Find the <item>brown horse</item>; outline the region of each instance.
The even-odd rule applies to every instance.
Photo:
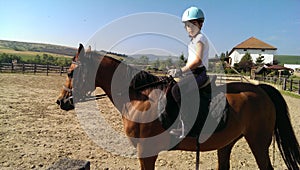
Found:
[[[118,60],[105,56],[91,57],[93,55],[87,55],[81,45],[70,68],[66,82],[57,102],[63,110],[69,110],[74,108],[73,103],[69,100],[72,95],[73,84],[77,83],[74,90],[80,96],[85,96],[88,91],[92,91],[97,87],[101,87],[120,112],[121,112],[126,135],[132,140],[132,144],[137,148],[141,169],[155,169],[155,162],[160,151],[166,150],[170,149],[170,144],[173,138],[166,131],[157,117],[157,113],[147,112],[147,114],[141,114],[148,110],[153,99],[159,100],[153,91],[158,88],[163,89],[167,86],[160,82],[158,77],[145,72],[134,74],[141,75],[137,86],[144,88],[132,88],[132,84],[127,85],[120,82],[118,88],[114,88],[113,84],[115,73],[124,78],[128,76],[134,69],[124,64]],[[289,118],[288,107],[280,92],[271,86],[263,84],[259,85],[255,85],[247,83],[230,83],[226,85],[227,89],[226,96],[229,106],[227,113],[227,126],[220,131],[214,133],[204,142],[200,144],[200,151],[218,150],[218,169],[229,169],[230,165],[230,154],[234,145],[241,137],[245,138],[254,155],[259,168],[263,170],[273,169],[269,157],[269,148],[274,133],[282,156],[288,168],[294,170],[299,169],[300,159],[299,145],[296,138]],[[191,137],[187,137],[171,148],[174,150],[197,151],[197,139]],[[114,97],[115,90],[120,90],[119,96],[122,96],[122,87],[129,93],[129,100],[116,100]],[[97,64],[95,72],[87,71],[87,68]],[[139,122],[136,118],[142,119],[144,115],[151,121]],[[145,139],[160,135],[160,137],[149,141]],[[78,70],[76,76],[72,76],[74,69]],[[132,106],[124,109],[128,105]]]

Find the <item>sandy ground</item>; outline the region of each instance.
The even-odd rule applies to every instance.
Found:
[[[67,112],[59,109],[55,102],[64,81],[66,77],[56,75],[44,76],[46,75],[10,74],[0,73],[0,169],[45,169],[61,158],[69,158],[74,159],[87,160],[91,162],[91,169],[139,169],[139,161],[136,159],[115,155],[97,145],[85,132],[80,124],[75,111],[71,111]],[[169,152],[161,152],[156,163],[156,169],[195,169],[195,153],[182,151],[173,151]],[[251,151],[243,138],[234,147],[231,157],[231,169],[258,169]],[[100,106],[100,112],[105,115],[109,114],[109,120],[116,129],[122,129],[120,114],[115,109],[107,98],[103,98],[97,102]],[[300,118],[299,109],[300,99],[284,96],[290,108],[291,120],[298,139],[300,142]],[[201,153],[200,169],[215,169],[217,164],[216,151]],[[272,144],[270,150],[271,160],[275,169],[286,169],[283,161],[279,153],[278,148],[274,150]],[[272,161],[275,157],[275,162]]]

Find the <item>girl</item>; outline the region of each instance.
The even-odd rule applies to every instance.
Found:
[[[198,87],[201,87],[208,79],[206,72],[206,68],[208,68],[208,58],[209,48],[208,39],[201,33],[201,29],[203,25],[204,19],[204,14],[200,8],[194,7],[190,7],[184,11],[182,17],[182,21],[185,25],[185,28],[191,40],[188,46],[188,57],[186,65],[184,67],[177,69],[170,69],[168,72],[169,75],[173,77],[178,77],[183,75],[186,73],[191,72],[194,74],[188,74],[181,79],[172,89],[172,94],[179,108],[181,104],[181,95],[184,95],[190,92],[196,90],[192,87],[189,87],[188,83],[190,82],[192,78],[196,80]],[[186,130],[184,130],[189,128],[184,128],[184,124],[187,123],[188,115],[180,113],[179,112],[181,124],[181,128],[177,129],[172,129],[169,133],[175,135],[180,137],[178,138],[184,138],[186,134]],[[185,88],[180,91],[179,86]]]

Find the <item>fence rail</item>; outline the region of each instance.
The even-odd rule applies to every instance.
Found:
[[[243,76],[239,75],[235,75],[221,74],[213,74],[209,73],[208,75],[211,77],[212,76],[216,76],[216,83],[217,85],[221,85],[231,82],[248,82],[248,80]]]
[[[14,63],[0,63],[0,72],[13,72],[32,73],[36,74],[37,73],[46,73],[48,76],[50,72],[51,73],[58,73],[61,75],[64,73],[66,73],[68,69],[68,67],[59,66],[49,65],[32,64]]]
[[[222,74],[220,75],[215,75],[217,76],[216,83],[221,85],[226,83],[233,82],[243,82],[243,78],[244,79],[242,76],[238,75],[230,75]]]
[[[46,73],[46,75],[49,75],[49,73],[56,73],[62,75],[62,74],[67,72],[68,68],[68,67],[61,66],[47,65],[34,64],[12,63],[0,63],[0,72],[13,72],[31,73]],[[260,77],[256,76],[255,79],[259,81],[269,82],[270,83],[281,86],[282,90],[285,90],[300,94],[300,80],[296,80],[290,79],[283,77],[277,78],[279,77]],[[244,76],[240,75],[232,75],[220,74],[216,74],[217,78],[216,82],[219,86],[220,85],[230,82],[244,82],[248,81]]]
[[[286,77],[266,77],[260,76],[262,77],[256,77],[257,80],[271,83],[280,86],[282,90],[293,92],[299,94],[300,94],[300,80],[296,79],[298,80],[289,79]]]
[[[260,82],[265,82],[273,84],[285,91],[289,91],[295,93],[300,94],[300,80],[296,79],[297,80],[289,79],[286,77],[279,77],[281,78],[275,77],[264,77],[260,76],[262,77],[255,77],[255,80],[257,80]],[[216,75],[217,77],[216,83],[219,85],[221,85],[230,82],[249,82],[249,80],[246,80],[245,77],[244,77],[240,75],[233,75],[219,74],[221,75]]]

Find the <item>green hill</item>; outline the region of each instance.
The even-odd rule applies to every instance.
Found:
[[[280,65],[289,64],[300,64],[300,56],[286,55],[275,55],[274,58],[275,59],[279,62]]]
[[[47,64],[65,66],[66,66],[70,65],[72,57],[76,54],[77,49],[75,48],[56,45],[48,44],[36,43],[22,42],[14,41],[0,40],[0,62],[9,63],[15,60],[20,63],[26,63]]]
[[[76,54],[77,48],[68,47],[64,46],[50,44],[23,42],[16,41],[0,40],[0,63],[5,62],[9,63],[16,59],[20,63],[30,63],[45,64],[49,64],[65,66],[70,65],[72,57]],[[125,54],[120,54],[113,52],[107,52],[102,50],[97,52],[100,55],[105,55],[116,58],[122,60],[127,57]]]
[[[57,45],[48,44],[36,43],[22,42],[14,41],[0,40],[0,49],[9,49],[17,51],[26,51],[39,52],[56,54],[66,56],[73,56],[75,55],[77,50],[76,48],[68,47]]]

